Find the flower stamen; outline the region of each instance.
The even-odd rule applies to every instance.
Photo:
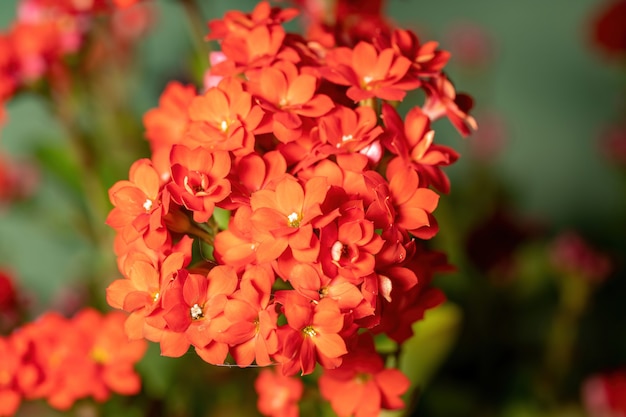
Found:
[[[315,329],[311,326],[307,326],[301,331],[303,332],[305,336],[312,338],[318,335]]]
[[[346,253],[345,248],[342,242],[338,241],[337,241],[332,245],[331,250],[331,257],[333,261],[338,262],[339,262],[342,256]]]
[[[191,307],[190,312],[190,314],[193,320],[197,320],[203,318],[204,316],[202,308],[197,304],[195,304]]]
[[[300,226],[301,218],[300,214],[296,213],[297,212],[293,212],[287,216],[288,222],[289,227],[293,227],[296,228]]]

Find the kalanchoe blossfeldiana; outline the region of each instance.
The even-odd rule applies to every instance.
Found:
[[[116,252],[123,277],[113,282],[107,292],[110,305],[128,312],[127,332],[159,343],[164,356],[181,356],[191,346],[204,361],[217,365],[227,360],[241,367],[274,365],[272,371],[262,371],[255,387],[260,394],[259,410],[267,416],[296,415],[302,386],[291,377],[321,370],[320,391],[340,416],[404,407],[400,396],[410,388],[407,378],[397,369],[387,369],[371,338],[382,333],[400,345],[412,335],[411,325],[444,300],[442,293],[429,285],[434,271],[445,270],[445,255],[427,250],[419,243],[437,234],[436,210],[440,192],[448,192],[451,184],[442,169],[459,158],[451,148],[436,144],[431,121],[446,116],[463,136],[475,128],[469,96],[457,93],[442,69],[450,56],[433,42],[422,44],[412,32],[387,27],[367,39],[356,34],[329,43],[287,32],[282,25],[296,16],[297,10],[276,8],[263,1],[249,14],[234,11],[209,23],[208,39],[216,42],[223,54],[204,74],[208,84],[195,87],[172,82],[164,91],[158,105],[143,118],[152,152],[151,161],[142,160],[132,167],[130,179],[114,185],[110,194],[115,207],[107,222],[117,231]],[[399,101],[421,89],[426,100],[403,116],[396,108]],[[335,388],[361,386],[348,403],[334,394]],[[268,392],[261,381],[276,381],[280,388]],[[203,248],[201,256],[191,248],[196,244]],[[294,388],[288,395],[282,386]]]

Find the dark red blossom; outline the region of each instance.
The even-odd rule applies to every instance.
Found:
[[[592,40],[601,48],[607,52],[614,55],[623,55],[626,51],[626,26],[623,24],[626,18],[626,1],[622,0],[617,0],[613,1],[606,1],[592,22]]]

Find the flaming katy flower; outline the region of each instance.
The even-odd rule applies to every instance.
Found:
[[[252,95],[244,91],[242,83],[233,78],[229,77],[222,80],[217,87],[209,89],[201,96],[194,98],[189,107],[189,117],[191,121],[186,139],[192,143],[211,149],[231,151],[235,154],[243,156],[252,153],[255,141],[254,133],[263,131],[263,124],[264,113],[258,105],[253,104]]]
[[[0,363],[0,416],[10,416],[14,414],[23,399],[44,399],[53,407],[59,410],[68,410],[79,399],[90,397],[100,402],[107,400],[113,392],[125,395],[134,395],[140,390],[140,379],[133,369],[135,364],[143,355],[147,346],[144,340],[128,341],[123,326],[125,315],[119,311],[104,315],[92,309],[83,309],[69,320],[54,313],[46,313],[37,320],[22,327],[7,337],[0,338],[0,353],[3,359]]]
[[[424,89],[427,95],[426,102],[422,108],[422,111],[429,116],[431,120],[435,120],[445,115],[459,132],[464,136],[470,135],[471,131],[477,129],[477,124],[474,118],[468,114],[473,106],[473,101],[470,96],[463,94],[457,94],[450,80],[443,74],[432,78],[424,84]]]
[[[263,415],[273,417],[295,417],[299,416],[299,410],[297,404],[303,393],[303,384],[300,379],[283,375],[267,369],[260,372],[255,382],[255,389],[259,395],[258,404],[258,409]]]
[[[321,377],[319,383],[322,396],[329,400],[334,411],[341,417],[358,416],[374,416],[380,413],[381,408],[392,410],[402,408],[404,404],[400,396],[408,390],[410,383],[407,377],[396,369],[385,369],[382,358],[376,353],[373,342],[370,336],[366,334],[359,338],[359,347],[345,357],[340,368],[325,371]]]
[[[222,331],[224,324],[223,313],[228,297],[234,293],[237,285],[237,277],[233,270],[224,266],[220,266],[211,270],[207,276],[199,274],[180,273],[171,289],[164,296],[163,302],[164,314],[163,318],[169,329],[179,335],[177,344],[181,346],[176,351],[185,352],[190,345],[195,346],[200,356],[210,363],[218,364],[223,363],[228,351],[228,345],[216,340],[218,332]]]
[[[326,21],[313,39],[288,33],[282,25],[298,14],[292,9],[273,8],[263,1],[251,13],[229,12],[224,18],[209,22],[209,39],[218,42],[219,61],[204,73],[208,88],[169,84],[156,108],[144,117],[153,159],[139,162],[131,170],[131,178],[112,186],[113,210],[108,222],[118,231],[115,248],[123,277],[109,286],[108,303],[129,313],[126,332],[160,343],[163,356],[181,356],[192,346],[200,357],[213,365],[232,359],[238,367],[275,365],[282,375],[263,370],[257,384],[259,411],[268,416],[296,415],[302,386],[290,377],[322,371],[321,392],[340,415],[376,415],[381,410],[403,407],[399,396],[408,389],[407,379],[396,369],[385,369],[371,342],[373,334],[383,334],[401,344],[412,335],[412,324],[444,300],[441,292],[429,286],[433,272],[446,270],[445,255],[425,250],[419,243],[437,234],[436,210],[439,196],[435,190],[447,192],[451,186],[442,169],[459,157],[452,149],[436,144],[431,121],[447,116],[464,135],[475,128],[467,96],[457,93],[443,71],[449,55],[434,42],[422,42],[411,32],[392,28],[334,27]],[[420,88],[426,102],[401,114],[394,106]],[[359,15],[355,2],[339,2],[337,14]],[[382,3],[367,2],[367,10],[373,23]],[[191,250],[193,242],[213,250],[199,256]],[[335,392],[351,390],[344,401]],[[145,172],[146,179],[137,179],[137,172]]]
[[[295,65],[286,62],[281,65],[277,64],[273,67],[262,69],[251,82],[250,86],[258,97],[263,108],[271,113],[273,120],[272,129],[278,140],[285,142],[290,142],[298,139],[302,134],[303,122],[302,117],[319,117],[329,112],[334,106],[330,98],[322,94],[315,94],[318,81],[315,76],[308,74],[299,74]]]
[[[10,339],[0,338],[0,356],[4,359],[0,365],[0,415],[5,416],[10,416],[15,414],[22,400],[22,394],[18,385],[18,373],[20,370],[21,360]]]
[[[67,56],[77,53],[89,43],[84,41],[89,37],[89,32],[94,26],[94,18],[99,15],[116,16],[110,20],[110,33],[120,45],[144,30],[147,24],[147,11],[143,10],[133,14],[129,13],[131,7],[138,0],[94,1],[47,0],[19,0],[16,21],[4,32],[0,34],[0,108],[19,88],[28,88],[36,81],[46,77],[53,89],[66,74],[67,64],[64,60]],[[122,32],[117,22],[126,17],[126,24]],[[128,19],[129,15],[135,19]]]
[[[288,324],[277,329],[279,338],[283,343],[280,356],[284,357],[282,371],[286,375],[293,375],[299,372],[303,375],[312,373],[316,362],[320,362],[325,368],[335,368],[341,364],[341,357],[347,353],[345,342],[339,334],[343,327],[343,317],[336,302],[328,297],[315,304],[293,291],[277,293],[277,300],[283,307]]]
[[[434,143],[434,131],[430,129],[430,120],[418,106],[408,112],[404,121],[392,107],[384,104],[382,114],[389,133],[385,145],[392,153],[398,155],[389,164],[387,173],[391,178],[395,172],[406,167],[411,167],[417,171],[426,182],[444,193],[448,193],[450,189],[450,183],[448,178],[440,167],[449,165],[458,159],[458,154],[451,148]]]
[[[152,316],[160,311],[162,304],[162,295],[178,275],[178,271],[190,261],[183,252],[173,252],[155,266],[150,260],[140,256],[138,252],[133,252],[125,264],[124,274],[127,278],[115,280],[107,289],[107,301],[111,306],[121,309],[130,313],[125,326],[128,336],[132,339],[140,339],[146,336],[148,323],[144,321],[148,316]]]
[[[172,181],[168,186],[168,190],[171,194],[174,201],[195,213],[193,217],[196,222],[205,222],[212,216],[215,205],[225,199],[230,192],[231,186],[229,181],[225,178],[230,171],[231,165],[230,155],[223,151],[212,152],[202,147],[191,149],[181,145],[177,145],[172,148],[171,159]]]
[[[110,199],[115,207],[110,213],[107,219],[107,224],[113,228],[120,231],[125,240],[129,242],[139,238],[144,239],[147,245],[152,248],[157,248],[163,245],[168,236],[163,223],[162,187],[158,173],[148,159],[141,159],[133,164],[131,168],[128,181],[119,181],[109,191]]]
[[[308,181],[303,188],[294,178],[286,177],[277,183],[275,190],[261,190],[251,195],[251,199],[253,235],[255,230],[267,231],[271,235],[263,234],[258,234],[257,260],[262,263],[278,258],[289,246],[296,258],[304,262],[317,259],[319,248],[319,242],[313,231],[314,222],[322,213],[320,206],[325,199],[328,188],[325,178],[315,178]]]
[[[375,97],[385,100],[403,100],[407,90],[412,90],[418,87],[420,82],[417,78],[406,77],[411,64],[407,58],[398,55],[390,48],[379,51],[372,44],[365,42],[360,42],[352,49],[345,47],[337,48],[329,52],[327,59],[329,67],[324,73],[325,78],[337,84],[349,86],[347,96],[356,102]]]

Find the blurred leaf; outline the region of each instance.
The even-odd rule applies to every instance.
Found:
[[[143,358],[137,365],[137,371],[141,374],[144,391],[150,396],[154,398],[163,398],[172,384],[176,364],[176,359],[160,357],[160,349],[158,344],[150,343],[147,351]]]
[[[39,145],[35,150],[34,154],[42,169],[47,171],[56,177],[71,191],[74,196],[79,197],[81,193],[81,183],[82,173],[78,165],[66,148],[57,146],[43,145]]]
[[[213,214],[213,216],[220,230],[224,230],[228,228],[228,224],[230,219],[230,211],[216,207],[215,208]]]
[[[448,302],[434,309],[428,310],[423,320],[416,322],[413,326],[414,336],[403,344],[399,362],[399,367],[410,379],[413,387],[423,387],[427,383],[444,361],[456,340],[459,333],[462,316],[460,308],[455,304]]]
[[[537,296],[547,290],[552,283],[550,267],[548,262],[545,243],[540,242],[528,244],[523,247],[517,252],[515,262],[518,278],[516,282],[515,296],[522,300]]]

